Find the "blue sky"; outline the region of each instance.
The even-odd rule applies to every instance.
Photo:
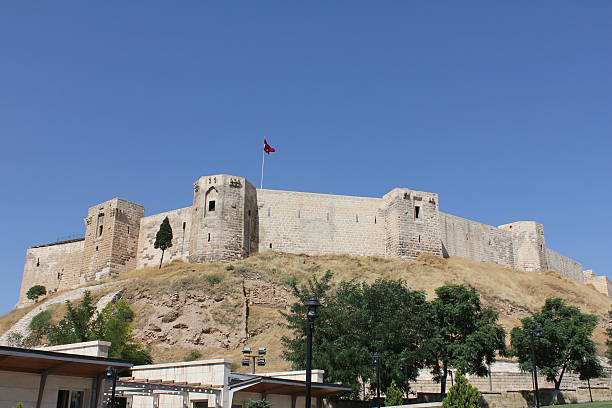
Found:
[[[83,219],[89,206],[117,196],[145,205],[147,215],[191,205],[192,183],[201,175],[223,173],[243,176],[258,186],[263,136],[278,150],[266,162],[265,188],[380,197],[396,186],[439,192],[441,211],[495,225],[521,220],[537,220],[544,225],[548,246],[600,272],[612,275],[610,189],[612,141],[612,4],[608,1],[557,1],[407,2],[194,2],[3,2],[0,7],[0,117],[2,200],[0,313],[8,312],[16,302],[27,247],[84,231]]]

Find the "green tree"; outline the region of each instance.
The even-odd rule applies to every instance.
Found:
[[[607,346],[606,355],[609,364],[612,364],[612,328],[609,328],[605,330],[608,338],[606,342]],[[609,318],[611,321],[612,319],[612,309],[608,312]]]
[[[82,300],[74,307],[69,300],[66,300],[66,314],[58,323],[50,328],[47,337],[51,345],[56,345],[96,340],[92,335],[90,328],[90,322],[94,316],[96,308],[90,291],[86,291]]]
[[[511,333],[511,354],[517,357],[523,370],[532,372],[530,340],[532,331],[539,327],[542,331],[542,338],[535,338],[535,351],[538,370],[546,377],[547,381],[554,383],[555,389],[552,400],[555,400],[565,372],[570,371],[581,374],[588,377],[602,368],[596,356],[596,349],[591,337],[598,320],[596,316],[582,313],[579,308],[566,305],[561,298],[548,298],[540,311],[522,320],[522,326],[514,328]]]
[[[156,235],[156,239],[154,244],[154,248],[161,249],[162,253],[159,268],[161,269],[164,253],[165,250],[172,247],[172,243],[173,235],[172,229],[170,225],[168,217],[165,217],[161,224],[159,229]]]
[[[450,388],[448,394],[443,401],[442,408],[478,408],[481,395],[478,389],[470,384],[465,376],[462,374],[461,369],[457,369],[455,380],[455,384]]]
[[[29,325],[30,333],[28,337],[28,341],[32,346],[41,344],[42,340],[49,332],[52,326],[51,320],[52,314],[48,309],[39,313],[33,317]]]
[[[485,363],[490,364],[495,361],[496,353],[503,353],[505,349],[505,332],[502,326],[497,323],[498,315],[492,308],[483,308],[478,294],[474,288],[468,288],[463,285],[450,285],[436,288],[437,298],[431,302],[432,316],[432,328],[425,345],[426,365],[431,368],[435,380],[440,382],[442,397],[446,392],[446,378],[450,367],[463,367],[466,372],[482,376],[488,375],[488,371]]]
[[[392,380],[390,386],[386,388],[385,397],[385,406],[395,406],[403,404],[403,393],[401,389],[396,385],[395,380]]]
[[[134,340],[132,322],[134,318],[134,314],[126,301],[122,299],[116,302],[108,304],[102,311],[96,315],[96,309],[90,291],[85,291],[84,298],[74,307],[70,301],[66,301],[67,311],[63,318],[55,325],[50,326],[47,333],[47,338],[51,345],[56,345],[88,341],[99,340],[112,342],[108,354],[110,358],[118,358],[128,360],[138,364],[151,364],[152,360],[149,348]]]
[[[271,402],[267,400],[249,400],[246,405],[246,408],[271,408],[272,406]]]
[[[35,285],[30,288],[29,289],[26,293],[27,298],[31,300],[37,301],[38,297],[46,295],[47,292],[45,286],[41,285]]]
[[[374,352],[381,354],[381,383],[384,389],[393,381],[402,382],[404,377],[399,367],[401,363],[409,367],[408,378],[415,380],[418,374],[418,368],[422,366],[421,348],[424,341],[424,324],[430,320],[426,318],[427,312],[427,303],[423,292],[409,290],[403,281],[379,279],[371,284],[342,281],[336,286],[330,285],[332,275],[329,270],[319,281],[315,277],[299,288],[294,282],[290,284],[298,301],[290,306],[290,313],[284,313],[288,328],[292,330],[294,336],[281,338],[285,347],[284,358],[291,362],[294,369],[303,369],[305,365],[305,346],[306,310],[303,304],[314,293],[321,302],[320,315],[316,321],[313,339],[313,367],[325,370],[325,381],[349,383],[355,392],[361,390],[362,384],[375,378],[372,361]]]
[[[126,300],[121,299],[116,302],[108,304],[97,317],[91,325],[91,337],[97,339],[112,342],[107,355],[111,358],[116,358],[128,360],[133,362],[137,365],[152,363],[152,358],[149,349],[145,348],[143,344],[139,343],[134,340],[132,322],[134,318],[134,313],[130,308]]]

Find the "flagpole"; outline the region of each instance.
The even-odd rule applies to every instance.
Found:
[[[265,156],[265,152],[262,148],[262,165],[261,176],[260,189],[263,189],[263,182],[264,170]]]

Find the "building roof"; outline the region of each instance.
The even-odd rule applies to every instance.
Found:
[[[110,366],[120,370],[132,367],[133,363],[129,361],[99,357],[78,355],[65,353],[12,347],[0,346],[0,371],[22,372],[38,374],[49,374],[66,376],[85,377],[95,377],[105,374],[106,368]]]
[[[250,392],[268,394],[291,395],[300,395],[304,393],[305,389],[305,381],[291,380],[279,378],[271,377],[251,376],[251,378],[245,379],[246,375],[241,375],[234,378],[230,385],[230,389],[235,391]],[[343,393],[351,391],[351,387],[346,385],[315,382],[311,382],[311,395],[314,397],[320,397]]]

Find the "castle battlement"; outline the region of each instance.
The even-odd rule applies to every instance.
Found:
[[[438,194],[404,188],[395,188],[381,198],[336,195],[264,189],[257,189],[245,178],[221,174],[200,177],[193,185],[193,201],[192,206],[147,216],[143,206],[118,198],[89,207],[85,220],[85,239],[27,249],[19,306],[29,303],[24,293],[35,284],[44,285],[50,292],[66,289],[133,269],[159,264],[161,253],[154,246],[155,236],[163,219],[168,216],[173,232],[173,246],[166,251],[164,257],[168,262],[177,259],[193,263],[220,262],[244,258],[253,253],[269,250],[313,255],[338,254],[414,259],[424,252],[444,257],[457,256],[537,273],[552,270],[580,282],[593,284],[600,292],[610,295],[611,281],[604,276],[597,277],[592,271],[583,271],[581,264],[546,247],[543,225],[533,221],[519,221],[496,227],[440,212]]]

